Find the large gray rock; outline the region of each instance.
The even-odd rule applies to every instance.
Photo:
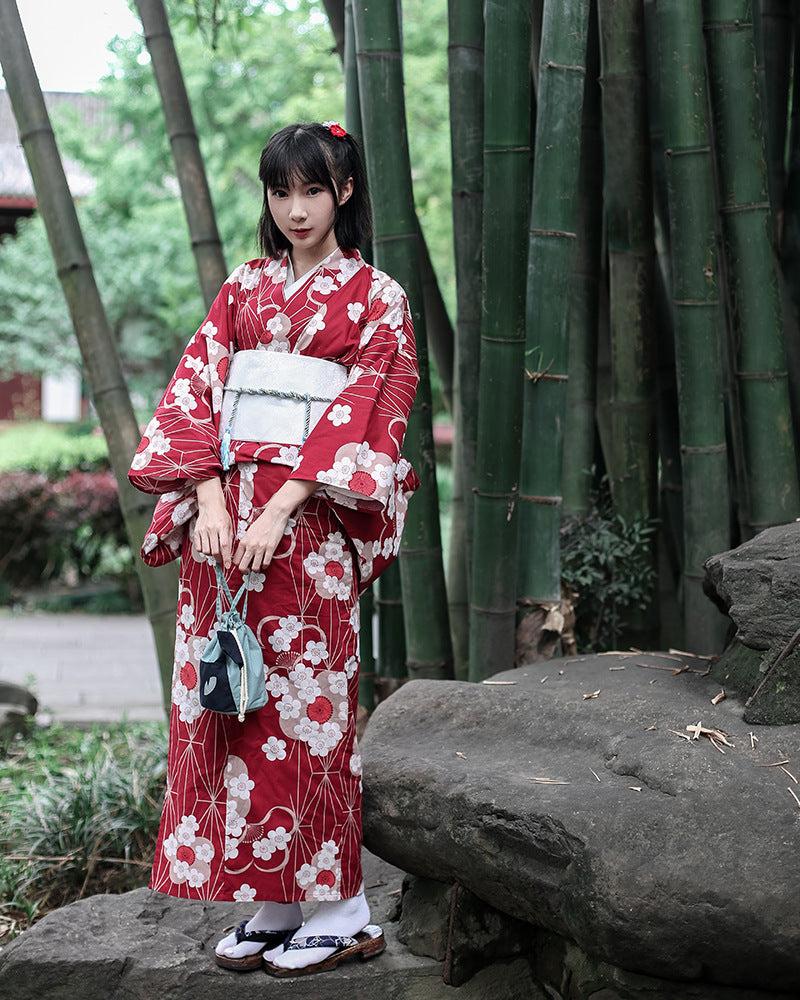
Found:
[[[800,722],[800,642],[793,646],[790,641],[800,627],[800,524],[793,522],[765,530],[736,548],[710,557],[705,564],[704,591],[730,618],[735,629],[734,637],[713,669],[714,676],[728,688],[737,691],[745,701],[743,717],[746,721],[761,724],[782,724]]]
[[[404,879],[398,937],[416,953],[442,959],[448,980],[455,985],[469,977],[475,966],[482,969],[488,958],[524,957],[531,963],[536,981],[549,1000],[797,1000],[798,990],[788,992],[723,986],[706,983],[669,980],[633,973],[589,956],[574,943],[554,934],[508,916],[481,901],[458,883],[448,884],[407,874]]]
[[[376,708],[363,740],[365,845],[376,854],[418,876],[459,883],[497,909],[575,942],[586,955],[624,970],[669,980],[795,992],[800,984],[800,809],[787,788],[799,788],[781,768],[761,766],[790,757],[788,768],[800,777],[800,726],[759,727],[754,749],[734,699],[710,704],[720,685],[704,674],[704,661],[686,659],[687,670],[676,675],[677,659],[651,654],[554,659],[496,675],[491,681],[514,681],[508,685],[425,680],[411,680]],[[706,737],[688,742],[672,733],[698,722],[731,734],[722,754]],[[568,783],[546,785],[533,779],[545,777]]]
[[[254,997],[375,1000],[536,1000],[546,1000],[534,984],[529,963],[525,958],[482,968],[458,991],[442,981],[442,962],[412,954],[397,938],[397,903],[403,874],[365,852],[365,884],[373,921],[382,925],[388,946],[382,954],[367,961],[350,961],[324,974],[276,979],[259,970],[245,974],[218,968],[212,954],[221,930],[255,911],[256,906],[181,900],[143,888],[119,895],[95,895],[50,913],[0,952],[0,1000],[158,1000],[250,1000]]]

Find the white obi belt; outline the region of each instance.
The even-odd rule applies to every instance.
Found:
[[[223,468],[230,468],[230,443],[232,439],[261,442],[277,442],[301,445],[331,403],[347,384],[348,368],[340,363],[305,355],[264,350],[250,349],[235,352],[228,371],[223,393],[221,416],[221,457]]]

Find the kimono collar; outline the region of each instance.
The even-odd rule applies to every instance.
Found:
[[[310,269],[312,271],[317,268],[324,267],[336,267],[340,259],[345,258],[354,258],[359,261],[363,260],[361,253],[357,248],[346,250],[337,245],[334,250]],[[288,248],[282,248],[280,256],[280,266],[288,273],[290,261]]]

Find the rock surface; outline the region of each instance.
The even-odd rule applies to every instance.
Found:
[[[731,618],[736,635],[714,667],[714,676],[728,687],[737,691],[745,701],[743,717],[747,721],[759,724],[783,724],[800,722],[800,643],[793,648],[787,645],[800,626],[800,523],[793,522],[767,529],[736,548],[713,556],[705,562],[704,592]]]
[[[0,951],[0,1000],[195,1000],[250,1000],[254,997],[375,1000],[523,1000],[546,1000],[533,981],[529,962],[524,958],[483,968],[458,990],[442,982],[442,964],[433,959],[415,956],[397,940],[396,911],[403,873],[364,851],[364,878],[373,922],[381,923],[388,944],[385,953],[367,961],[349,961],[324,974],[276,979],[259,970],[245,974],[222,969],[215,965],[212,953],[223,929],[255,911],[256,906],[181,900],[143,888],[119,895],[96,895],[52,912]],[[306,916],[314,908],[303,905]]]
[[[685,659],[686,671],[674,675],[681,663],[661,653],[554,659],[495,675],[488,684],[413,679],[377,707],[363,740],[365,846],[415,876],[457,882],[497,909],[574,942],[588,956],[628,972],[691,984],[693,997],[699,984],[793,992],[800,982],[800,809],[788,789],[800,788],[781,767],[763,766],[789,757],[787,768],[800,778],[800,726],[760,727],[753,747],[737,701],[731,698],[711,704],[720,687],[699,660]],[[730,734],[723,753],[704,736],[688,742],[674,734],[697,722]]]

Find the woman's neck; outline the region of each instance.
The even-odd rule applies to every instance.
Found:
[[[288,250],[289,256],[292,266],[292,272],[295,279],[299,278],[310,270],[331,254],[338,246],[333,232],[331,232],[324,242],[320,245],[307,251],[295,247]]]

